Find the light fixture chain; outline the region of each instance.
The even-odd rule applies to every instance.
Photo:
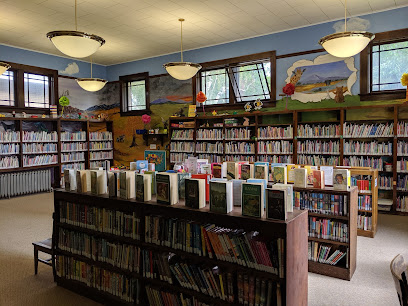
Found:
[[[77,0],[75,0],[75,29],[77,32]]]
[[[182,25],[183,21],[181,21],[181,62],[183,62],[183,27]]]
[[[92,77],[92,55],[90,59],[91,59],[91,79]]]
[[[347,0],[345,0],[345,32],[347,32]]]

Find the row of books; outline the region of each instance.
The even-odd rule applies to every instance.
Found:
[[[397,127],[397,133],[398,137],[408,137],[408,122],[398,122]]]
[[[196,132],[196,139],[199,140],[221,140],[224,138],[224,134],[222,129],[198,129]]]
[[[61,161],[62,163],[69,162],[77,162],[84,161],[85,159],[85,152],[75,152],[71,153],[65,153],[61,154]]]
[[[186,152],[193,153],[194,151],[194,143],[192,142],[171,142],[170,145],[170,151],[173,152]]]
[[[392,142],[387,142],[389,143],[374,141],[370,142],[348,141],[344,141],[344,154],[351,155],[392,155]]]
[[[170,156],[170,163],[178,163],[182,162],[187,159],[189,155],[186,153],[172,153],[171,151]]]
[[[118,235],[138,240],[140,239],[140,219],[135,212],[129,213],[86,205],[82,205],[68,202],[61,202],[60,209],[60,222],[100,232]],[[67,179],[65,183],[67,184]]]
[[[382,137],[390,137],[394,135],[393,127],[393,123],[388,123],[382,124],[384,123],[368,124],[357,124],[345,122],[343,125],[343,137],[361,138]]]
[[[360,157],[352,156],[343,159],[343,166],[360,167],[370,167],[374,169],[378,169],[380,171],[384,170],[383,169],[383,160],[380,156],[379,158],[371,157],[372,158],[362,156]]]
[[[312,261],[332,265],[337,265],[341,259],[346,258],[344,267],[348,268],[348,247],[342,247],[336,248],[332,245],[329,245],[314,241],[308,241],[308,260]]]
[[[146,284],[146,292],[149,305],[164,306],[176,305],[195,306],[210,306],[210,305],[200,301],[193,296],[187,296],[182,293],[172,293],[165,291],[161,288],[160,290],[152,287]]]
[[[61,148],[62,152],[83,151],[87,151],[87,143],[85,142],[62,142],[61,144]]]
[[[226,161],[232,161],[236,162],[240,161],[255,162],[255,156],[253,155],[236,155],[234,153],[228,153],[230,154],[234,154],[234,155],[226,155],[224,159]]]
[[[91,265],[82,261],[77,260],[71,257],[63,256],[56,256],[56,262],[55,267],[57,276],[65,279],[78,281],[83,283],[90,287],[106,292],[118,297],[127,302],[134,302],[139,303],[140,286],[138,279],[131,278],[124,275],[109,271],[96,266]]]
[[[363,213],[359,213],[357,217],[357,228],[360,229],[367,231],[372,230],[372,216],[370,215],[368,216]]]
[[[266,127],[260,127],[258,130],[258,139],[292,139],[293,137],[293,128],[292,126],[284,127],[277,127],[270,126]]]
[[[277,163],[292,163],[293,161],[293,157],[290,155],[284,155],[280,156],[274,155],[258,155],[258,159],[260,162]]]
[[[94,141],[90,143],[90,150],[106,150],[113,149],[112,142],[107,141],[101,142],[96,142]]]
[[[311,125],[307,124],[303,125],[301,124],[299,125],[298,126],[297,133],[297,137],[300,138],[336,138],[340,137],[340,125],[338,124],[330,124],[326,125],[316,124]]]
[[[20,132],[18,131],[12,131],[8,130],[6,131],[0,132],[0,143],[21,142],[20,141]]]
[[[89,235],[82,232],[72,231],[63,228],[59,228],[58,249],[86,257],[96,261],[104,262],[117,267],[133,272],[139,273],[141,262],[141,250],[139,247],[132,245],[128,245],[116,242],[109,241],[101,237],[101,238]]]
[[[222,163],[223,159],[223,156],[214,154],[198,154],[198,158],[201,159],[206,159],[211,163]]]
[[[390,176],[379,176],[378,181],[379,179],[379,189],[386,190],[392,190],[393,188],[393,178]]]
[[[328,154],[326,153],[335,154],[339,154],[339,141],[319,141],[321,140],[314,141],[309,140],[305,141],[298,141],[297,146],[297,153],[307,154],[314,153],[321,154],[323,153]]]
[[[8,143],[10,144],[0,144],[0,155],[6,155],[19,154],[20,150],[20,145],[18,144],[12,143]]]
[[[6,198],[28,194],[47,191],[52,191],[51,170],[37,170],[35,171],[26,171],[14,173],[6,173],[0,175],[0,198]]]
[[[360,192],[365,192],[363,191],[369,192],[372,190],[371,181],[371,176],[358,177],[354,176],[350,178],[351,182],[351,186],[357,186]]]
[[[86,141],[86,131],[79,131],[77,132],[61,132],[61,141]]]
[[[90,159],[93,160],[108,160],[113,159],[113,151],[93,151],[95,152],[90,152]]]
[[[309,217],[309,224],[308,228],[309,232],[309,237],[319,238],[323,239],[343,242],[347,243],[349,240],[349,236],[348,227],[347,223],[345,223],[325,218]]]
[[[223,142],[207,143],[209,142],[202,142],[200,143],[196,143],[196,153],[218,153],[222,154],[224,150],[223,151],[224,147]]]
[[[58,149],[57,148],[57,144],[55,143],[23,143],[23,152],[24,154],[47,153],[57,153]]]
[[[408,175],[398,175],[397,178],[397,190],[404,191],[408,191]]]
[[[397,196],[396,203],[396,211],[403,212],[408,212],[408,196]]]
[[[322,214],[338,215],[343,216],[348,216],[347,206],[348,208],[348,200],[347,195],[337,195],[304,191],[301,192],[294,192],[294,201],[296,209],[307,209],[311,212]]]
[[[261,141],[257,143],[258,147],[258,154],[293,154],[293,143],[289,141]]]
[[[408,159],[402,158],[401,160],[397,160],[397,172],[408,171]]]
[[[372,197],[368,195],[359,195],[358,198],[358,209],[360,210],[364,210],[371,211],[372,209]]]
[[[194,130],[192,129],[187,129],[185,130],[173,130],[172,133],[171,139],[174,140],[193,140],[194,134]]]
[[[92,141],[104,141],[113,140],[112,136],[112,132],[106,131],[102,132],[90,132],[89,135],[89,140]]]
[[[24,167],[33,166],[44,165],[57,164],[58,162],[58,155],[54,155],[44,154],[45,155],[27,156],[23,156],[23,165]]]
[[[42,132],[28,131],[23,131],[23,137],[22,141],[25,142],[58,142],[58,134],[56,131],[50,132],[40,131]]]
[[[79,163],[75,163],[63,164],[61,167],[61,173],[64,173],[64,170],[67,169],[84,170],[86,169],[85,164],[86,163],[81,162]]]
[[[90,168],[93,169],[91,168],[96,168],[103,167],[104,165],[104,161],[102,160],[96,160],[92,161],[91,159],[90,164]]]
[[[229,143],[225,143],[225,153],[228,154],[255,154],[255,145],[254,143],[240,142],[227,142]]]
[[[242,305],[282,305],[282,294],[280,284],[276,282],[262,278],[255,277],[251,275],[246,274],[238,273],[237,278],[238,298],[238,302]]]
[[[404,141],[398,141],[397,144],[397,154],[401,156],[406,155],[408,156],[408,142]]]
[[[248,140],[251,138],[252,130],[248,128],[234,128],[226,130],[225,137],[226,140]]]
[[[310,165],[317,166],[335,166],[339,165],[339,157],[337,156],[332,156],[328,157],[320,155],[307,155],[301,154],[297,156],[297,163],[300,164]]]

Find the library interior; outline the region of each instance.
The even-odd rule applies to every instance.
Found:
[[[313,305],[408,305],[408,0],[91,0],[0,0],[0,306],[94,306],[101,305],[204,306],[209,305],[288,306]]]

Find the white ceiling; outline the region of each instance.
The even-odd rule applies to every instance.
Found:
[[[295,28],[341,18],[344,14],[343,1],[338,0],[166,0],[78,0],[78,30],[102,36],[107,42],[95,55],[94,62],[101,64],[108,65],[176,52],[180,50],[180,24],[177,18],[185,18],[183,25],[183,35],[184,49],[193,49]],[[55,30],[74,30],[74,0],[0,0],[0,43],[58,55],[62,55],[45,36],[47,32]],[[350,0],[347,5],[349,16],[357,15],[408,5],[408,0]]]

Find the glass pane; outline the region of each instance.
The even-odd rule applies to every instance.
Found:
[[[372,56],[372,68],[372,84],[378,84],[379,82],[379,53],[373,53]]]
[[[390,50],[393,49],[404,48],[408,48],[408,41],[404,41],[404,42],[393,43],[389,44],[384,44],[380,46],[380,51]]]
[[[32,74],[28,73],[24,73],[24,80],[25,102],[25,107],[48,108],[49,106],[49,87],[48,76]]]
[[[218,69],[207,71],[203,71],[201,74],[201,87],[207,98],[207,100],[203,103],[206,105],[222,104],[229,103],[229,81],[227,72],[225,68]]]
[[[385,90],[394,90],[403,88],[401,84],[402,83],[395,83],[393,84],[389,84],[379,85],[379,89],[380,91]]]
[[[140,80],[142,81],[133,81],[128,83],[128,111],[137,110],[145,110],[146,108],[146,95],[145,80]]]
[[[14,96],[14,75],[13,71],[8,70],[0,76],[0,105],[5,106],[13,106],[15,105]]]

